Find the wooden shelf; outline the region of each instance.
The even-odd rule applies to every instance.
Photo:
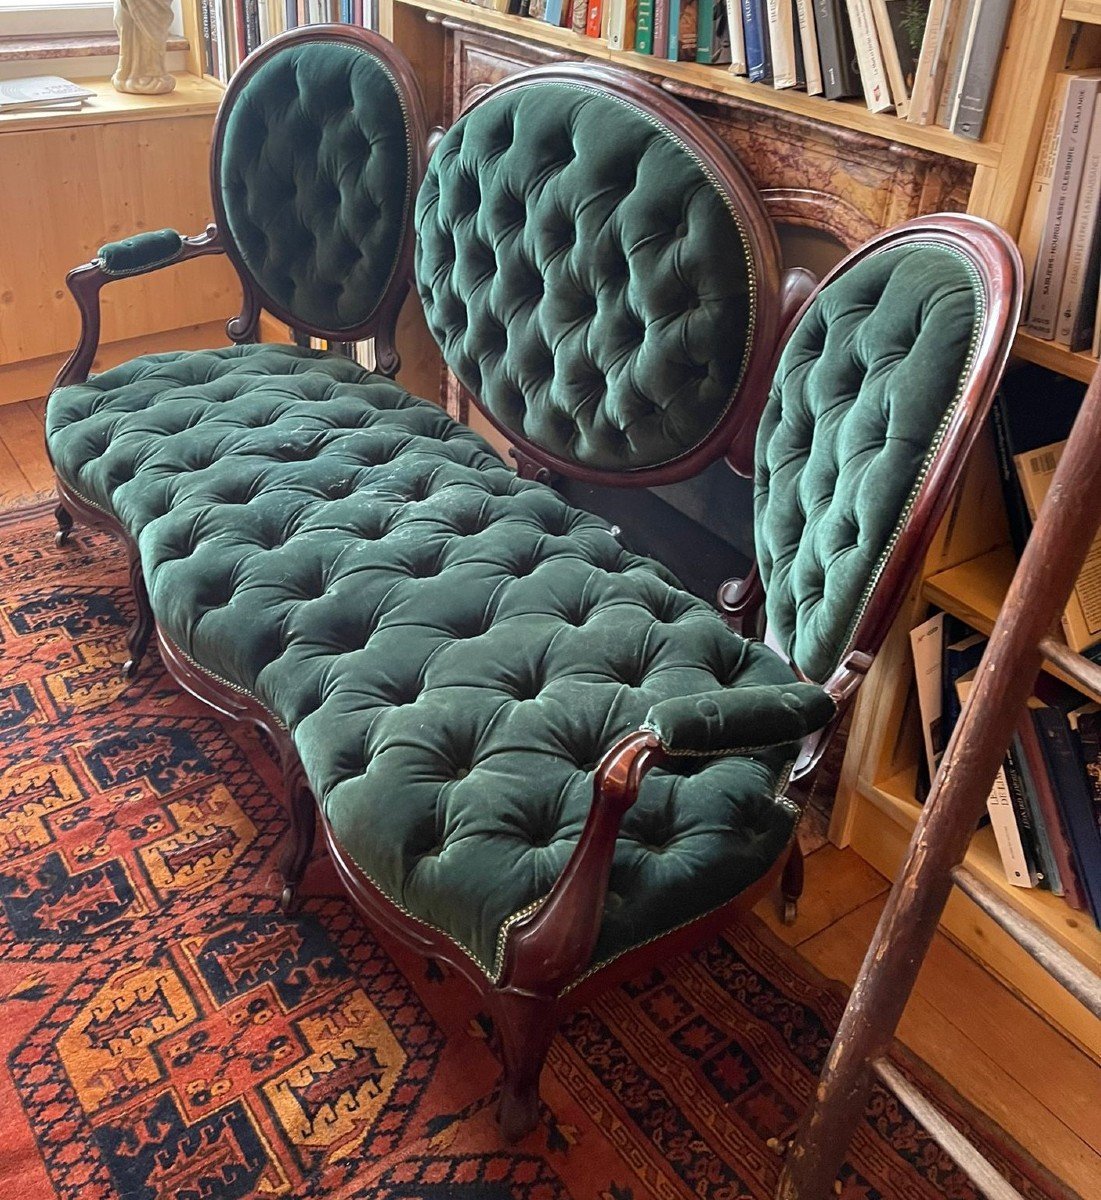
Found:
[[[1021,331],[1017,335],[1014,346],[1014,353],[1020,357],[1067,376],[1088,384],[1099,362],[1088,352],[1072,352],[1064,347]]]
[[[966,622],[979,632],[990,635],[1017,564],[1016,556],[1010,547],[1004,546],[995,550],[929,577],[924,582],[923,593],[928,601]],[[1064,660],[1059,666],[1045,658],[1044,670],[1075,688],[1094,701],[1101,704],[1101,667],[1064,647],[1059,647],[1059,656]]]
[[[970,141],[939,127],[914,125],[888,114],[872,114],[862,101],[830,101],[791,89],[777,90],[733,76],[726,68],[687,62],[674,62],[633,52],[610,50],[603,39],[593,39],[541,21],[501,13],[457,0],[396,0],[400,4],[560,49],[633,69],[693,87],[740,97],[770,109],[778,109],[833,125],[874,135],[892,142],[912,146],[975,164],[995,166],[1000,158],[1001,146]]]
[[[108,80],[80,80],[82,85],[94,90],[96,94],[79,110],[53,113],[28,111],[0,114],[0,132],[20,132],[143,120],[174,118],[213,113],[222,99],[223,91],[221,86],[192,75],[176,75],[177,84],[174,92],[157,96],[141,96],[117,92]]]
[[[1064,0],[1062,11],[1063,18],[1067,20],[1079,21],[1092,24],[1101,24],[1101,0]]]
[[[1101,934],[1088,913],[1078,913],[1062,899],[1045,890],[1015,887],[1007,882],[991,827],[985,826],[976,831],[965,859],[965,866],[981,881],[1008,901],[1017,911],[1030,918],[1091,970],[1101,973]],[[922,807],[914,800],[915,772],[909,769],[873,785],[861,784],[861,791],[864,797],[889,816],[909,834],[917,823]]]

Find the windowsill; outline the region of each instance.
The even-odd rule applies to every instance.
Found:
[[[221,85],[186,73],[176,73],[176,90],[162,95],[149,96],[119,93],[104,79],[82,81],[96,93],[80,110],[54,112],[28,110],[0,114],[0,134],[101,124],[174,118],[214,114],[225,92]]]
[[[86,33],[55,35],[25,36],[21,35],[0,36],[0,63],[30,60],[42,60],[105,56],[116,56],[120,50],[117,34],[113,33]],[[188,47],[187,39],[180,37],[169,37],[167,44],[168,51],[186,51]]]

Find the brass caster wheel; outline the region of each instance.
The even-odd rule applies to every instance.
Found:
[[[54,540],[56,547],[64,547],[68,542],[71,530],[67,529],[59,529],[55,534]]]
[[[283,914],[287,916],[292,915],[296,908],[296,887],[287,883],[284,887],[280,896],[279,905]]]
[[[123,673],[126,680],[130,681],[134,679],[138,672],[139,667],[139,663],[132,659],[128,659],[123,666]]]
[[[798,913],[798,901],[793,899],[784,899],[783,906],[782,921],[785,926],[792,926],[796,921]]]

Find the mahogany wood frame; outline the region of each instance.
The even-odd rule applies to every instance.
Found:
[[[510,926],[500,977],[492,980],[461,946],[399,908],[353,862],[322,812],[319,823],[339,878],[362,913],[421,953],[447,962],[482,994],[494,1020],[504,1070],[498,1112],[502,1133],[512,1141],[529,1131],[538,1120],[539,1078],[549,1044],[563,1014],[601,989],[712,935],[766,893],[785,871],[785,893],[798,886],[799,860],[783,853],[759,881],[719,908],[590,972],[619,827],[648,770],[666,760],[656,735],[638,730],[607,751],[594,775],[592,804],[583,832],[561,875],[540,904]],[[842,707],[854,695],[906,592],[981,426],[1009,350],[1019,308],[1020,262],[1010,241],[994,227],[969,217],[921,218],[879,238],[847,258],[829,277],[827,283],[873,254],[914,241],[934,241],[952,247],[974,264],[985,290],[986,309],[971,371],[955,414],[840,664],[824,686]],[[312,848],[319,813],[289,733],[255,698],[193,663],[152,621],[134,547],[123,532],[130,553],[140,612],[129,637],[132,667],[155,628],[165,668],[184,689],[228,719],[251,723],[269,734],[281,760],[290,834],[281,863],[284,908],[289,908]],[[742,406],[705,457],[681,459],[685,471],[747,445],[764,403],[764,388],[782,348],[781,334],[815,294],[804,271],[775,282],[776,301],[767,318],[770,337],[753,368],[759,392],[748,415]],[[660,99],[662,119],[679,124],[685,114],[659,91],[608,68],[571,66],[532,72],[542,78],[597,78],[603,88],[623,85],[633,98]],[[752,576],[736,597],[727,589],[727,615],[746,621],[758,611],[764,592]],[[91,522],[122,533],[116,520],[59,486],[62,504]],[[326,34],[315,28],[278,39],[246,61],[244,71],[290,42]],[[827,736],[810,738],[798,765],[804,774],[815,766]],[[237,332],[243,335],[261,294],[246,282],[244,314]],[[547,470],[551,461],[525,444],[520,453],[536,470]],[[70,376],[91,361],[83,337]],[[215,234],[189,253],[216,253]],[[103,286],[90,270],[76,288]],[[510,79],[498,91],[524,85]]]

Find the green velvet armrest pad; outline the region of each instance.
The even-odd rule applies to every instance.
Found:
[[[723,756],[797,741],[828,724],[837,710],[833,699],[817,685],[804,683],[738,687],[666,700],[651,707],[641,729],[656,733],[666,751],[674,755]]]
[[[101,268],[106,274],[119,276],[137,273],[168,263],[178,256],[183,246],[183,237],[176,231],[168,228],[136,234],[121,241],[104,244],[98,251],[97,258]]]

